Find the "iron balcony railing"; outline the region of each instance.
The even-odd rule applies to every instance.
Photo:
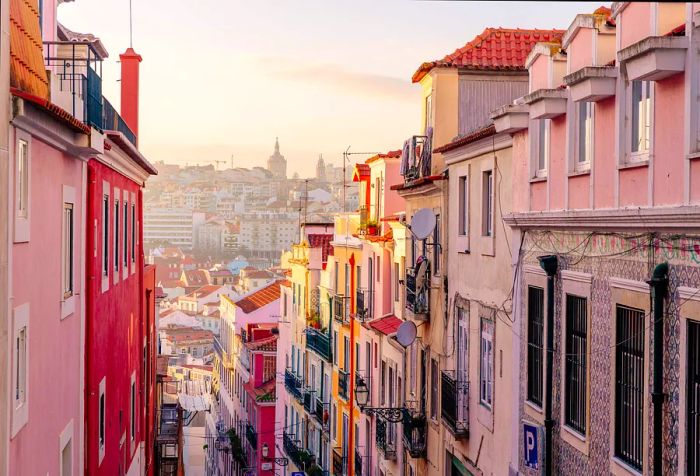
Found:
[[[385,459],[390,460],[395,460],[397,451],[396,442],[395,423],[388,422],[381,418],[376,418],[376,441],[378,449],[384,456]]]
[[[330,362],[332,358],[331,343],[331,337],[327,334],[319,330],[312,328],[306,328],[306,345],[307,349],[311,349],[328,362]]]
[[[362,462],[363,460],[361,455],[358,450],[355,450],[354,461],[354,472],[356,476],[361,476],[363,473]]]
[[[308,390],[303,392],[303,405],[306,411],[311,414],[315,408],[315,398],[314,396],[316,392],[313,390]]]
[[[333,311],[334,318],[340,322],[345,323],[349,322],[349,297],[339,294],[335,294],[333,301]]]
[[[323,402],[321,398],[317,397],[314,400],[313,417],[322,425],[325,430],[328,422],[324,421],[326,403]]]
[[[348,399],[349,375],[349,373],[339,369],[338,374],[338,380],[339,396],[347,401]]]
[[[290,369],[285,369],[285,387],[289,394],[295,397],[301,403],[303,403],[302,396],[302,383],[300,378],[295,375]]]
[[[426,454],[427,444],[427,421],[425,415],[418,413],[413,413],[409,411],[404,414],[403,425],[403,437],[404,447],[413,458],[424,458]]]
[[[406,309],[412,313],[414,317],[428,319],[430,308],[429,303],[430,275],[429,266],[424,266],[425,271],[423,276],[417,276],[418,270],[414,268],[408,268],[406,271]]]
[[[464,376],[455,376],[456,371],[443,371],[441,374],[441,413],[442,419],[450,431],[457,439],[469,437],[469,383]]]
[[[371,315],[369,307],[369,291],[362,289],[356,289],[356,312],[357,318],[361,320],[365,320],[371,318]]]
[[[257,449],[257,433],[254,428],[252,424],[247,424],[246,427],[246,437],[250,444],[253,449]]]
[[[136,145],[136,136],[123,119],[116,111],[109,101],[105,98],[103,98],[103,114],[102,129],[107,130],[119,131],[134,145]]]
[[[346,457],[343,456],[341,452],[343,450],[340,448],[333,448],[332,453],[332,462],[333,474],[337,476],[341,476],[345,474],[346,466]]]

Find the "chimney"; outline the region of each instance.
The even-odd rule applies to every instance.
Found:
[[[139,97],[139,64],[143,58],[130,47],[122,54],[120,54],[121,70],[121,116],[132,131],[138,137]]]

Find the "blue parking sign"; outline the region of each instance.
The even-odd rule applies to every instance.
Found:
[[[303,472],[293,472],[292,471],[291,476],[305,476],[305,473]]]
[[[534,469],[538,469],[539,465],[538,445],[539,441],[538,434],[538,427],[524,422],[524,458],[526,467]]]

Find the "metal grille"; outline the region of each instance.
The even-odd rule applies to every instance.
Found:
[[[688,392],[687,425],[687,462],[688,474],[700,474],[700,323],[691,321],[688,325],[688,360],[687,364]]]
[[[542,405],[543,385],[543,352],[544,330],[544,290],[541,288],[529,286],[528,291],[527,367],[528,371],[527,380],[527,399],[532,402],[540,406]]]
[[[586,429],[586,406],[587,354],[587,302],[586,298],[570,295],[566,295],[566,336],[565,381],[565,422],[567,426],[585,435]]]
[[[643,466],[643,419],[644,397],[644,311],[618,305],[616,309],[616,337],[615,416],[615,456],[641,471]]]

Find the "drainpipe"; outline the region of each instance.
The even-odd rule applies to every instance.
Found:
[[[662,438],[663,428],[662,413],[664,396],[663,389],[663,356],[664,350],[663,333],[664,302],[668,292],[668,274],[669,268],[668,263],[664,262],[656,266],[648,283],[651,289],[651,298],[653,302],[653,327],[654,331],[653,338],[653,388],[652,393],[653,415],[653,476],[662,476]]]
[[[552,435],[554,423],[552,416],[552,389],[553,367],[554,327],[554,281],[558,266],[558,260],[556,256],[552,255],[538,257],[541,268],[547,273],[547,302],[546,333],[547,337],[546,346],[545,409],[545,451],[544,476],[550,476],[553,474],[552,465]]]

